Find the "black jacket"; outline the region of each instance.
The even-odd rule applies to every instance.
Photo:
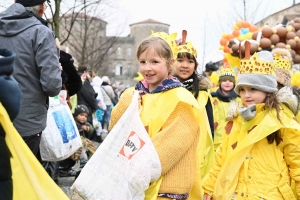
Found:
[[[60,58],[59,60],[61,64],[63,69],[62,74],[62,84],[65,84],[67,90],[69,95],[71,96],[77,93],[81,89],[82,85],[81,77],[79,75],[73,63],[74,63],[74,60],[73,60],[71,55],[61,50],[60,53]]]
[[[89,111],[89,113],[87,121],[91,124],[92,124],[92,114],[97,108],[96,98],[96,94],[93,88],[88,80],[89,79],[86,79],[83,84],[81,89],[77,94],[77,105],[84,104],[82,105],[86,105]]]

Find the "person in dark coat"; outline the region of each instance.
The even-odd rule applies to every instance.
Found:
[[[21,90],[19,85],[16,81],[11,75],[13,71],[13,68],[16,55],[12,51],[5,49],[0,49],[0,86],[1,84],[0,91],[0,101],[6,110],[11,120],[15,119],[19,112],[21,103]],[[13,186],[12,173],[10,161],[10,153],[7,145],[5,141],[5,135],[10,133],[5,133],[1,124],[0,125],[0,185],[0,195],[2,200],[13,200]]]
[[[88,68],[80,66],[78,70],[79,75],[81,75],[83,82],[81,90],[77,93],[77,105],[83,104],[84,105],[88,107],[89,113],[87,121],[91,124],[92,124],[92,114],[98,107],[97,108],[96,97],[97,95],[94,90],[91,84],[90,83],[89,76],[87,73],[87,69]]]
[[[13,76],[20,85],[22,92],[21,108],[18,116],[14,119],[13,123],[18,132],[36,157],[40,160],[40,155],[39,148],[42,132],[46,127],[48,103],[48,98],[58,95],[61,89],[61,73],[59,61],[55,44],[55,35],[52,30],[46,26],[47,22],[42,17],[44,13],[46,4],[44,0],[15,0],[15,2],[4,11],[0,13],[0,48],[4,48],[12,50],[16,55]]]
[[[60,58],[59,60],[62,66],[63,71],[62,72],[62,84],[64,84],[70,97],[77,93],[81,89],[82,85],[81,77],[79,75],[74,65],[74,61],[71,55],[67,53],[64,51],[60,50]]]

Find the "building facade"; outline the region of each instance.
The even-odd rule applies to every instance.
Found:
[[[136,56],[137,48],[141,41],[151,35],[151,30],[158,32],[164,32],[169,33],[169,24],[162,23],[151,19],[131,24],[130,25],[130,34],[125,37],[110,37],[106,36],[106,28],[107,22],[95,17],[93,17],[79,13],[75,13],[71,15],[65,15],[60,25],[60,38],[63,42],[67,37],[67,41],[62,45],[62,49],[65,50],[73,56],[77,67],[80,65],[85,65],[95,71],[100,77],[105,76],[109,76],[112,83],[119,82],[125,85],[133,85],[137,82],[132,79],[137,76],[139,65]],[[69,32],[71,24],[73,26]]]
[[[139,66],[136,55],[137,47],[143,40],[151,35],[151,30],[158,32],[164,32],[169,33],[169,24],[162,23],[151,19],[132,24],[130,24],[130,34],[126,37],[117,37],[116,41],[113,45],[109,50],[109,53],[106,60],[107,66],[110,70],[113,82],[121,82],[126,85],[134,85],[135,81],[132,79],[137,76],[137,73],[139,69]],[[102,73],[99,71],[100,75]]]

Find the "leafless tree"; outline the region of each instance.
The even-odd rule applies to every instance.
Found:
[[[115,36],[107,37],[106,34],[107,23],[103,20],[118,8],[113,4],[113,0],[75,0],[67,3],[61,0],[54,0],[54,5],[49,5],[51,13],[49,17],[46,16],[52,28],[61,41],[61,45],[69,49],[71,54],[75,58],[79,65],[86,65],[98,72],[100,68],[104,72],[108,70],[104,63],[106,58],[109,53],[114,53],[110,49],[117,40],[118,36],[121,32],[122,26],[119,26],[119,30],[117,30]],[[63,7],[61,3],[65,3]],[[60,9],[64,7],[64,10]]]

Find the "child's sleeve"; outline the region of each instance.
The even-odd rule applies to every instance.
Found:
[[[87,128],[87,130],[85,132],[89,135],[90,135],[94,132],[94,128],[93,127],[90,123],[86,122],[86,124],[85,124]]]
[[[294,129],[281,129],[281,133],[283,141],[283,150],[284,158],[288,167],[289,167],[290,177],[291,175],[292,180],[294,180],[296,185],[296,191],[299,198],[300,196],[300,130]]]
[[[175,109],[166,122],[163,126],[161,131],[160,131],[154,136],[151,139],[154,145],[160,159],[162,167],[162,176],[170,170],[185,154],[191,147],[195,140],[198,140],[199,134],[199,125],[193,113],[192,106],[188,104],[180,102]]]
[[[109,128],[107,129],[111,130],[121,117],[124,113],[130,104],[132,100],[133,96],[133,90],[129,89],[128,89],[124,91],[118,103],[119,104],[116,104],[112,110],[111,115],[110,123],[109,124]]]

